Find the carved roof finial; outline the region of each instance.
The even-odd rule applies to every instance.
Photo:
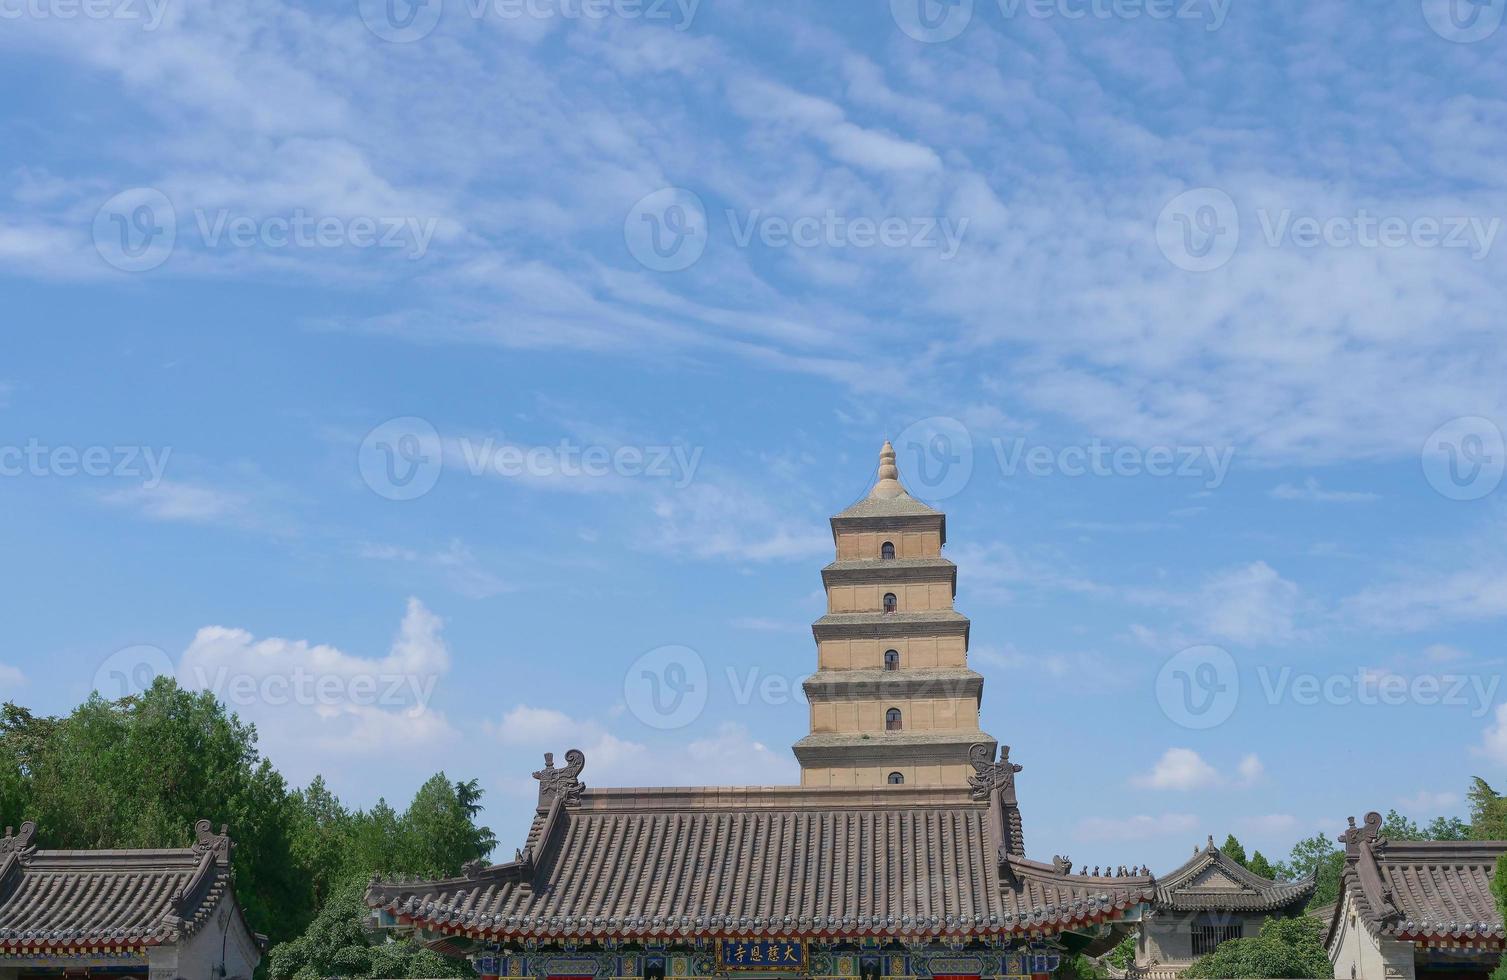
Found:
[[[234,844],[228,835],[228,825],[222,823],[218,834],[213,833],[213,823],[207,819],[200,819],[195,825],[196,840],[191,849],[198,855],[213,854],[217,863],[228,863]]]
[[[539,806],[547,809],[557,798],[563,806],[577,806],[586,786],[577,778],[584,769],[585,761],[584,753],[578,749],[571,749],[565,754],[566,766],[559,768],[554,767],[554,753],[545,753],[545,767],[533,773],[534,778],[540,781]]]
[[[887,439],[881,449],[878,473],[878,480],[870,492],[869,497],[879,499],[890,499],[907,493],[900,483],[895,449]]]
[[[29,860],[36,850],[34,843],[36,828],[35,822],[29,820],[22,823],[18,832],[8,825],[5,829],[5,836],[0,839],[0,856],[11,853],[15,853],[20,861],[24,863]]]
[[[968,776],[974,800],[986,800],[995,790],[1002,793],[1006,802],[1015,803],[1015,775],[1024,768],[1009,761],[1010,746],[1001,746],[998,763],[993,760],[991,747],[986,743],[977,743],[970,747],[969,760],[978,775]]]
[[[1379,812],[1371,811],[1366,815],[1363,826],[1358,827],[1353,816],[1348,818],[1348,829],[1337,839],[1345,845],[1347,857],[1359,855],[1363,843],[1375,844],[1380,838],[1382,818]]]

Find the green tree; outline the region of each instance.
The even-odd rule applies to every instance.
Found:
[[[1479,777],[1475,777],[1467,794],[1471,814],[1470,837],[1476,840],[1507,840],[1507,800],[1495,792],[1491,786]]]
[[[1275,865],[1276,877],[1286,880],[1296,880],[1312,875],[1317,879],[1315,893],[1309,904],[1309,908],[1320,907],[1337,901],[1344,864],[1344,852],[1323,833],[1300,841],[1294,845],[1288,860]]]
[[[337,883],[331,896],[303,934],[272,949],[268,957],[267,969],[270,976],[279,980],[317,980],[328,977],[371,978],[458,978],[475,976],[467,962],[441,956],[409,940],[381,936],[371,937],[364,928],[367,912],[363,896],[367,882],[358,876]]]
[[[1244,847],[1233,834],[1229,834],[1219,850],[1242,866],[1247,866],[1247,856]]]
[[[12,704],[0,711],[0,804],[6,824],[35,819],[41,845],[62,848],[126,848],[187,846],[197,819],[228,825],[237,846],[232,857],[238,881],[237,892],[254,927],[276,938],[297,934],[312,911],[313,898],[306,876],[292,857],[289,836],[291,801],[282,777],[258,753],[255,728],[242,722],[209,694],[184,691],[170,678],[159,678],[143,694],[112,702],[95,695],[64,718],[39,718]]]
[[[1271,863],[1258,849],[1245,865],[1250,871],[1264,878],[1273,879],[1277,877],[1277,870]]]
[[[1195,961],[1182,975],[1189,978],[1229,978],[1233,980],[1272,978],[1312,978],[1328,976],[1333,972],[1323,942],[1324,924],[1310,916],[1288,919],[1267,919],[1257,937],[1230,940],[1220,944],[1214,952]]]

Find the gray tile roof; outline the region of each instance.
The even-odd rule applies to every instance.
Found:
[[[105,850],[39,850],[34,846],[35,824],[28,821],[17,832],[8,827],[0,845],[0,947],[15,954],[44,954],[49,950],[82,950],[105,947],[142,947],[175,943],[202,927],[231,892],[230,852],[233,845],[223,830],[215,835],[208,820],[196,824],[197,843],[185,849]]]
[[[886,499],[867,496],[834,516],[835,521],[865,518],[909,517],[917,516],[932,517],[941,517],[942,513],[932,508],[906,493],[899,496]]]
[[[1500,940],[1507,938],[1502,915],[1490,890],[1497,858],[1507,851],[1507,841],[1388,841],[1380,835],[1382,819],[1378,812],[1368,813],[1363,826],[1357,827],[1353,818],[1341,841],[1346,844],[1346,863],[1342,878],[1342,895],[1350,899],[1359,918],[1374,935],[1422,942],[1445,941]],[[1337,904],[1330,926],[1333,936],[1345,903]]]
[[[1316,887],[1316,880],[1311,877],[1293,882],[1279,882],[1256,875],[1217,848],[1211,836],[1206,847],[1196,851],[1190,860],[1172,872],[1159,878],[1156,895],[1158,908],[1179,911],[1238,911],[1251,912],[1285,910],[1296,911],[1308,901]]]
[[[571,941],[605,937],[679,939],[724,935],[829,938],[870,934],[924,938],[1049,933],[1114,920],[1152,897],[1155,882],[1148,877],[1089,877],[1010,854],[1003,771],[990,763],[980,767],[979,789],[928,787],[849,789],[784,787],[585,790],[570,776],[568,793],[541,786],[541,804],[528,850],[506,865],[470,868],[466,877],[424,882],[372,882],[367,902],[403,923],[445,934],[499,940]]]

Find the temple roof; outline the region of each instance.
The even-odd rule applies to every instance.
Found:
[[[911,496],[900,482],[895,451],[890,442],[886,441],[881,449],[880,460],[876,482],[867,495],[834,517],[833,522],[855,519],[921,516],[943,518],[942,514]]]
[[[1360,828],[1351,817],[1349,829],[1338,839],[1346,845],[1346,860],[1340,891],[1372,935],[1417,941],[1507,939],[1501,914],[1490,889],[1497,858],[1507,851],[1507,841],[1389,841],[1380,835],[1382,819],[1378,812],[1370,812]],[[1332,937],[1347,901],[1337,902],[1330,928]]]
[[[527,849],[506,865],[468,867],[465,877],[429,882],[372,882],[367,903],[404,923],[438,934],[492,940],[588,941],[593,938],[794,937],[894,936],[935,937],[1003,936],[1092,928],[1152,899],[1155,883],[1151,877],[1074,875],[1066,858],[1045,865],[1012,853],[1018,840],[1018,809],[1012,825],[1014,765],[992,760],[992,747],[983,747],[971,788],[894,786],[857,789],[782,787],[587,790],[578,780],[585,756],[572,751],[566,769],[541,769],[541,805]]]
[[[1280,909],[1296,909],[1307,903],[1317,886],[1313,876],[1294,882],[1279,882],[1256,875],[1216,847],[1211,836],[1206,847],[1196,850],[1192,858],[1173,872],[1160,878],[1156,889],[1158,907],[1179,911],[1274,911]]]
[[[209,820],[196,824],[197,842],[184,849],[100,850],[39,850],[32,844],[36,825],[28,820],[17,832],[8,827],[0,845],[0,949],[43,955],[55,948],[76,950],[103,947],[141,947],[176,943],[205,925],[231,892],[230,852],[233,846],[223,827],[220,834],[213,834]],[[247,930],[260,945],[266,941]]]

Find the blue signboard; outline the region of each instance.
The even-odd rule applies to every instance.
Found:
[[[723,940],[718,941],[718,967],[724,970],[765,970],[802,971],[806,969],[807,959],[805,943],[798,941],[773,940]]]

